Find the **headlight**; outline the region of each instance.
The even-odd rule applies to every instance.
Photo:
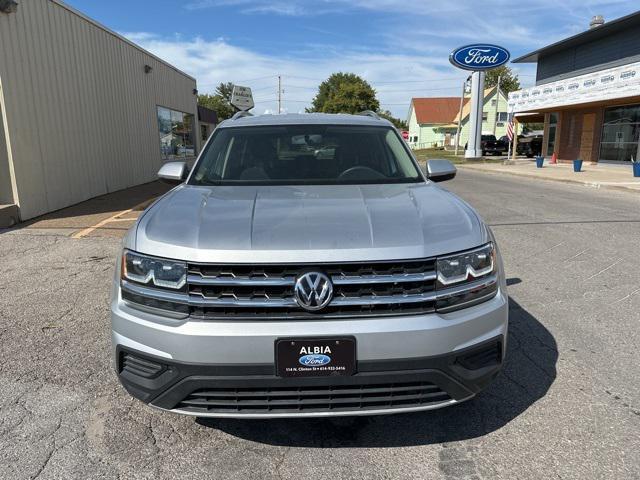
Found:
[[[185,262],[159,258],[143,255],[127,250],[123,251],[121,275],[122,279],[146,285],[177,290],[181,290],[186,285],[187,273],[187,266]]]
[[[496,294],[498,288],[496,252],[493,243],[489,243],[479,248],[454,255],[438,258],[436,263],[437,275],[436,291],[437,295],[436,309],[441,312],[446,312],[468,307],[490,299]]]
[[[475,280],[488,275],[495,273],[495,250],[493,244],[489,243],[481,248],[467,252],[437,259],[437,272],[438,282],[440,286],[449,286]]]

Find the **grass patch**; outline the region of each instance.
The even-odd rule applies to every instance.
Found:
[[[481,160],[475,160],[468,162],[467,161],[464,156],[464,151],[461,147],[458,151],[459,155],[454,155],[454,150],[448,150],[432,148],[433,149],[425,149],[413,150],[413,153],[421,164],[430,159],[445,159],[450,161],[455,164],[472,163],[502,163],[505,159],[502,157],[485,157]]]

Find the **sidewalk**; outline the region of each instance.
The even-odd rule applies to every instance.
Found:
[[[578,173],[574,172],[572,164],[561,164],[553,165],[545,161],[544,167],[540,169],[536,168],[535,161],[517,161],[515,165],[508,165],[497,163],[468,163],[457,165],[458,168],[485,172],[495,174],[504,174],[569,183],[574,183],[597,188],[609,188],[640,192],[640,178],[634,178],[631,165],[609,165],[605,164],[589,165],[583,164],[582,171]]]
[[[83,202],[18,224],[12,229],[23,229],[46,230],[53,234],[71,236],[75,238],[82,238],[88,236],[112,236],[121,237],[134,223],[143,210],[157,197],[167,192],[171,187],[158,181],[149,183],[114,192],[98,197],[93,198]],[[8,230],[0,229],[0,233]]]

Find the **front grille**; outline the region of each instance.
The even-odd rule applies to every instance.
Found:
[[[242,413],[246,414],[267,413],[320,412],[333,412],[417,407],[437,404],[450,401],[451,397],[437,386],[428,382],[406,382],[402,383],[384,383],[368,385],[320,386],[298,387],[248,388],[213,388],[196,390],[179,403],[176,408],[185,411],[202,414],[211,413]]]
[[[434,312],[435,303],[435,261],[430,260],[312,265],[214,265],[190,264],[187,284],[188,294],[193,301],[191,314],[198,317],[211,318],[217,317],[256,318],[300,318],[405,314]],[[308,271],[321,271],[331,278],[334,292],[332,302],[319,313],[308,312],[297,305],[294,298],[294,287],[297,276]]]
[[[447,313],[463,308],[467,308],[489,300],[498,293],[498,279],[495,273],[449,287],[436,289],[436,263],[434,259],[336,264],[262,265],[258,266],[189,264],[186,286],[179,291],[151,287],[123,279],[121,283],[123,299],[134,304],[208,320],[223,319],[251,320],[258,319],[274,319],[278,320],[423,314],[436,312]],[[316,312],[305,310],[297,304],[294,294],[296,278],[309,271],[323,272],[330,278],[333,285],[333,296],[328,305]]]

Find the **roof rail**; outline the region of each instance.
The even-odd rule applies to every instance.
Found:
[[[254,115],[246,111],[238,111],[232,116],[231,120],[237,120],[237,119],[249,116],[253,116]]]
[[[366,116],[368,116],[376,119],[381,120],[381,117],[375,112],[371,110],[367,110],[357,113],[357,115]]]

